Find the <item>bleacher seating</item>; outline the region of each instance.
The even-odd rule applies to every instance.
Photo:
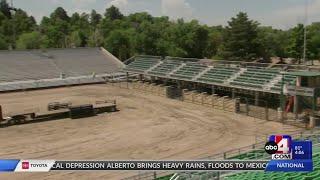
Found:
[[[92,75],[93,73],[98,74],[104,74],[113,73],[119,71],[121,67],[115,62],[103,54],[99,48],[77,48],[73,49],[49,49],[44,51],[40,50],[20,51],[0,51],[0,83],[5,82],[25,81],[32,80],[50,79],[59,78],[61,74],[65,74],[66,77],[71,77]]]
[[[131,70],[139,72],[143,72],[149,69],[155,65],[160,62],[161,58],[156,56],[137,56],[134,61],[125,67],[125,70]]]
[[[46,79],[53,78],[58,78],[60,73],[60,72],[50,59],[44,59],[38,55],[34,52],[30,51],[31,52],[25,51],[0,51],[0,64],[1,62],[0,71],[0,82],[8,82],[28,80]]]
[[[176,60],[164,60],[163,63],[158,66],[150,71],[149,74],[152,75],[166,76],[167,75],[172,71],[177,68],[182,64],[182,61]]]
[[[239,71],[239,68],[227,67],[222,66],[218,66],[211,69],[205,73],[199,78],[197,80],[202,82],[209,83],[223,83],[233,75]]]
[[[280,71],[281,70],[275,69],[266,69],[254,67],[247,67],[247,71],[242,74],[238,77],[232,82],[230,84],[239,86],[255,88],[262,89],[264,85],[271,81]]]
[[[202,71],[206,69],[207,67],[207,66],[197,63],[189,62],[184,65],[184,66],[179,69],[173,74],[170,76],[172,77],[187,80],[191,80]]]
[[[66,76],[71,77],[89,75],[94,74],[92,73],[99,74],[113,73],[120,70],[120,68],[112,59],[108,59],[106,55],[102,53],[99,48],[77,48],[73,49],[52,49],[43,54],[48,56],[48,59],[51,59],[52,61]]]
[[[99,48],[76,48],[74,49],[61,49],[35,50],[13,51],[0,51],[0,91],[8,91],[22,89],[50,87],[65,85],[79,84],[99,82],[104,82],[103,77],[108,76],[115,73],[120,72],[122,64],[121,62],[110,55],[106,54],[104,50]],[[65,79],[61,79],[62,73]],[[94,74],[96,78],[92,78]]]
[[[261,91],[271,92],[270,91],[279,93],[280,91],[281,81],[278,82],[282,70],[278,68],[267,68],[255,66],[249,66],[241,68],[236,65],[233,66],[220,64],[212,66],[206,65],[199,63],[199,60],[184,58],[176,58],[168,57],[164,60],[156,56],[137,56],[134,61],[127,65],[124,71],[144,74],[154,76],[166,77],[170,78],[204,83],[211,84],[223,84],[229,87],[243,88],[258,89]],[[287,84],[294,85],[296,77],[291,75],[285,75],[284,83]]]
[[[296,76],[290,75],[284,75],[283,80],[283,84],[286,85],[295,85],[296,81]],[[282,80],[280,80],[277,84],[273,85],[275,86],[271,88],[271,90],[278,91],[282,90],[281,89]]]

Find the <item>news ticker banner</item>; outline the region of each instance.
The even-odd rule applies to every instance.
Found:
[[[294,141],[289,135],[273,135],[269,137],[269,141],[265,145],[265,152],[271,155],[271,160],[256,161],[250,160],[251,161],[237,160],[213,160],[171,161],[67,161],[45,160],[12,160],[0,159],[0,172],[37,172],[60,171],[67,171],[108,170],[119,171],[123,170],[152,171],[170,170],[171,171],[256,171],[263,170],[267,171],[300,172],[309,172],[313,170],[312,149],[312,141]]]
[[[303,162],[301,160],[297,161],[291,160],[281,160],[280,167],[278,162],[266,160],[260,161],[228,160],[210,160],[188,161],[66,161],[44,160],[0,160],[0,171],[5,172],[38,172],[61,171],[88,171],[92,170],[97,171],[103,170],[108,171],[175,171],[265,171],[280,171],[278,170],[287,171],[312,171],[312,162],[307,161]]]
[[[228,161],[224,160],[216,160],[182,161],[79,161],[66,161],[44,160],[0,160],[0,171],[13,172],[37,172],[60,171],[82,171],[95,170],[120,171],[124,170],[129,171],[131,170],[136,171],[162,171],[160,170],[169,171],[167,170],[174,171],[227,171],[244,170],[248,171],[253,170],[265,170],[267,167],[269,161],[239,161],[232,160]]]

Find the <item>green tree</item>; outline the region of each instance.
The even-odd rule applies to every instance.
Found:
[[[70,36],[70,45],[68,46],[75,47],[85,47],[87,45],[87,41],[88,39],[86,35],[83,31],[79,30],[75,31],[73,31]]]
[[[220,26],[216,26],[218,27],[211,27],[209,28],[208,43],[206,47],[204,56],[208,58],[212,58],[212,57],[216,58],[218,54],[219,49],[223,41],[223,36],[222,31],[223,33],[223,28]]]
[[[123,15],[118,8],[112,5],[111,7],[107,8],[105,13],[105,17],[108,18],[113,21],[114,20],[118,19],[122,19],[123,17]]]
[[[47,36],[48,38],[48,43],[49,47],[60,48],[70,47],[69,36],[71,31],[70,18],[71,17],[68,17],[67,13],[63,8],[59,7],[50,15],[50,18],[46,17],[43,18],[40,27],[41,32]]]
[[[43,39],[42,35],[38,32],[33,32],[29,33],[25,33],[21,35],[18,39],[17,44],[17,48],[20,49],[39,49],[43,43]]]
[[[91,32],[88,39],[88,46],[93,47],[98,47],[103,46],[104,40],[104,39],[99,29],[94,30],[96,31],[91,31]]]
[[[263,58],[267,60],[271,57],[287,57],[285,50],[289,43],[289,38],[288,33],[282,30],[274,29],[271,27],[259,27],[258,32],[258,41],[260,45],[259,48],[259,53]]]
[[[203,26],[199,25],[198,21],[194,20],[188,23],[184,23],[183,19],[178,19],[177,24],[170,27],[169,32],[170,40],[174,42],[179,49],[183,49],[187,54],[183,57],[193,57],[200,58],[204,57],[207,48],[209,36],[209,32],[207,28]]]
[[[92,10],[90,16],[90,23],[92,27],[93,25],[93,28],[96,28],[101,21],[102,17],[101,15],[94,10]]]
[[[288,50],[287,48],[288,54],[289,56],[298,59],[300,63],[300,59],[301,60],[303,56],[304,40],[304,25],[302,24],[298,24],[297,26],[290,30],[290,34],[291,34],[290,39],[290,43],[288,46]]]
[[[124,60],[130,57],[132,55],[130,54],[131,44],[130,34],[128,31],[120,30],[114,30],[116,31],[112,31],[109,36],[105,39],[105,45],[108,50],[113,54],[117,56],[119,59]]]
[[[0,34],[0,50],[4,50],[8,49],[8,46],[7,42],[6,42],[4,37]]]
[[[53,21],[60,20],[65,21],[69,21],[70,17],[68,16],[66,11],[61,7],[57,7],[59,8],[56,8],[52,14],[50,16]]]
[[[36,25],[37,27],[35,20],[32,16],[28,16],[28,14],[24,11],[22,9],[18,9],[15,14],[13,19],[11,20],[13,21],[16,34],[18,36],[23,33],[27,32],[31,32],[36,29]]]
[[[258,30],[257,32],[258,23],[249,19],[246,13],[241,12],[235,17],[231,18],[231,21],[228,22],[228,26],[226,27],[226,31],[224,37],[223,50],[222,54],[224,58],[234,60],[252,60],[261,57],[261,55],[259,52],[259,43],[257,42]]]
[[[308,58],[311,59],[320,59],[320,23],[314,23],[307,27],[307,35],[308,39],[307,42]]]
[[[8,18],[11,18],[11,14],[9,5],[6,0],[1,0],[0,3],[0,12],[4,14],[2,15],[4,15]]]

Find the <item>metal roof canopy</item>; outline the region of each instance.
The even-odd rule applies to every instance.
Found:
[[[283,72],[280,74],[289,75],[304,77],[315,77],[320,76],[320,72],[308,71],[297,71],[293,72]]]

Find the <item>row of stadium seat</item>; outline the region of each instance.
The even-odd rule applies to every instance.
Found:
[[[158,66],[151,71],[148,73],[152,75],[166,76],[172,71],[178,67],[182,64],[182,61],[176,60],[164,60],[166,61],[162,61],[164,62]]]
[[[195,63],[191,62],[193,63],[187,63],[181,68],[173,74],[170,76],[173,77],[188,80],[190,80],[194,78],[196,76],[201,72],[207,68],[207,66],[199,64],[200,63]]]
[[[135,58],[135,61],[126,66],[124,70],[131,70],[139,72],[143,72],[149,69],[155,65],[160,62],[160,57],[157,57],[139,56]]]
[[[239,68],[235,68],[229,67],[218,66],[211,69],[205,73],[200,77],[196,80],[203,82],[210,83],[223,83],[233,75],[239,71],[240,70]]]
[[[264,85],[268,83],[280,73],[280,70],[278,69],[266,69],[254,67],[247,67],[247,71],[242,74],[238,77],[232,82],[229,84],[236,85],[246,87],[250,87],[255,88],[262,89]]]

